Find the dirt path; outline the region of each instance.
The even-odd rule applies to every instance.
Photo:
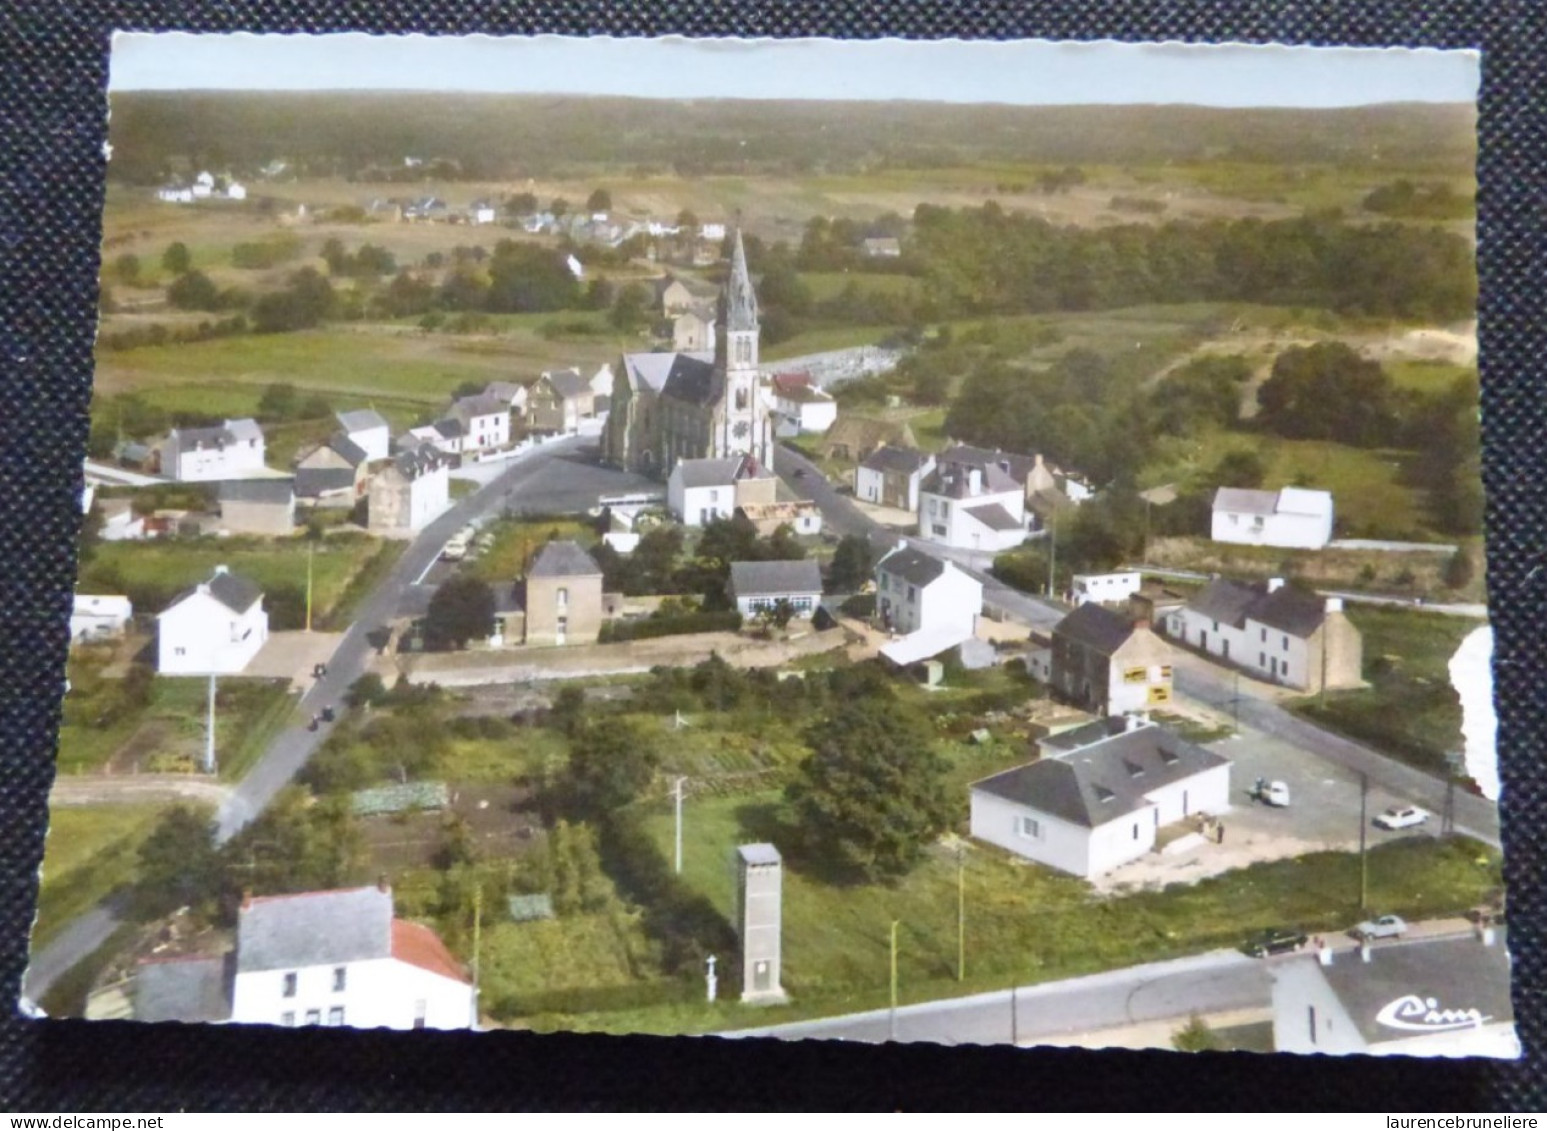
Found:
[[[229,796],[230,788],[207,777],[175,774],[106,774],[65,776],[57,778],[50,795],[50,806],[77,806],[153,804],[188,801],[217,806]]]

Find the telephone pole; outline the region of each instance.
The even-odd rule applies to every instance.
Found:
[[[1368,777],[1367,773],[1360,773],[1360,827],[1359,844],[1360,878],[1359,906],[1361,913],[1366,910],[1367,900],[1367,811]]]
[[[682,811],[683,793],[682,788],[686,778],[679,776],[674,779],[673,791],[674,795],[675,825],[675,863],[674,870],[676,874],[680,875],[682,870],[683,844],[682,833]]]
[[[306,592],[306,632],[311,634],[312,628],[313,575],[313,560],[314,542],[308,541]]]
[[[209,676],[206,732],[206,743],[203,764],[204,772],[214,775],[216,771],[215,708],[216,702],[216,675],[212,672]]]
[[[895,1042],[897,1035],[897,1019],[896,1015],[898,996],[897,945],[897,932],[900,921],[892,920],[890,927],[890,999],[889,1022],[889,1039]]]
[[[957,853],[958,873],[957,877],[958,897],[958,946],[957,979],[961,983],[965,978],[965,901],[964,897],[965,849],[959,847]]]

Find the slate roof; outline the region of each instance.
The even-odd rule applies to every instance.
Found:
[[[734,483],[743,464],[741,457],[715,459],[710,458],[681,460],[674,470],[685,488],[698,488],[728,486]]]
[[[239,418],[225,421],[225,426],[232,439],[239,441],[252,440],[263,441],[263,433],[261,428],[253,418]]]
[[[939,559],[911,547],[894,549],[877,563],[876,569],[901,578],[920,587],[926,586],[944,574],[946,564]]]
[[[439,435],[446,439],[453,439],[461,437],[464,433],[462,422],[454,418],[447,417],[435,422],[432,426]]]
[[[728,332],[756,330],[758,326],[758,307],[754,289],[749,275],[741,231],[738,226],[734,235],[731,268],[721,300],[725,315],[724,323]]]
[[[1135,630],[1133,619],[1090,601],[1066,615],[1053,629],[1054,636],[1072,639],[1106,655],[1113,653],[1126,642]]]
[[[262,595],[261,589],[249,579],[229,572],[224,566],[218,566],[210,580],[187,590],[177,596],[168,606],[168,611],[202,589],[233,612],[240,614],[246,612]]]
[[[330,450],[349,463],[352,469],[368,459],[366,452],[343,432],[336,432],[324,443],[313,446],[297,457],[296,461],[298,465],[321,451]]]
[[[389,957],[392,949],[393,900],[390,892],[371,887],[252,899],[241,908],[238,921],[236,960],[238,973],[293,969]]]
[[[948,462],[939,459],[935,469],[924,482],[920,490],[953,499],[966,499],[988,494],[1001,493],[1025,489],[1022,484],[996,464],[981,465],[965,462]],[[975,468],[981,471],[981,486],[977,492],[971,492],[970,471]]]
[[[820,594],[822,589],[820,573],[817,563],[809,560],[733,562],[730,569],[730,583],[733,594],[739,598],[796,594]]]
[[[1510,967],[1505,930],[1499,928],[1494,946],[1485,946],[1471,935],[1372,947],[1369,963],[1350,956],[1320,969],[1322,977],[1352,1018],[1361,1035],[1371,1044],[1416,1037],[1422,1034],[1378,1022],[1379,1014],[1395,1001],[1412,995],[1422,999],[1434,999],[1437,1010],[1477,1010],[1489,1025],[1507,1023],[1514,1019],[1510,990]]]
[[[485,396],[499,400],[508,405],[518,399],[524,398],[527,392],[526,387],[516,382],[495,381],[489,384],[484,391]]]
[[[335,415],[345,433],[352,433],[388,427],[388,422],[373,409],[364,409],[339,412]]]
[[[890,445],[886,445],[869,455],[860,465],[869,470],[884,472],[892,472],[910,475],[918,471],[925,466],[930,457],[927,453]]]
[[[172,429],[177,437],[180,451],[187,451],[201,445],[208,447],[221,447],[234,442],[236,438],[230,430],[224,426]]]
[[[236,480],[224,480],[219,484],[219,502],[261,503],[283,506],[293,505],[295,494],[293,477],[276,477]]]
[[[148,961],[137,967],[132,989],[133,1015],[136,1020],[153,1023],[171,1021],[198,1023],[228,1021],[231,1015],[232,970],[229,954],[209,957],[193,957]]]
[[[602,574],[602,570],[592,557],[574,541],[556,540],[548,542],[541,548],[528,572],[528,577],[571,577],[598,576]]]
[[[1036,460],[1034,456],[988,449],[959,443],[943,451],[939,457],[940,463],[957,462],[981,467],[1007,465],[1009,473],[1023,484],[1036,466]]]
[[[473,396],[461,398],[454,402],[452,412],[465,426],[467,421],[461,419],[508,413],[510,405],[485,393]]]
[[[643,386],[659,393],[663,389],[679,357],[713,365],[713,352],[693,351],[684,353],[660,352],[624,354],[622,360],[623,365],[635,386]]]
[[[1192,612],[1238,629],[1243,628],[1247,620],[1255,620],[1268,627],[1302,638],[1314,633],[1325,619],[1325,602],[1318,595],[1284,584],[1271,594],[1263,582],[1249,585],[1225,579],[1216,579],[1199,591],[1185,607]]]
[[[777,864],[781,862],[782,857],[774,845],[768,843],[745,844],[738,847],[738,854],[743,861],[752,866]]]
[[[352,468],[298,468],[295,473],[294,484],[295,495],[302,498],[316,498],[328,492],[352,490],[356,481],[356,470]]]
[[[1263,515],[1271,515],[1276,512],[1278,501],[1278,492],[1262,490],[1221,487],[1216,492],[1212,509],[1240,513]]]
[[[544,374],[555,392],[564,399],[571,399],[591,392],[590,381],[575,369],[564,369]]]
[[[414,480],[427,473],[434,471],[445,465],[444,456],[429,443],[421,443],[414,447],[402,449],[393,459],[392,465],[405,479]]]
[[[704,361],[690,354],[677,354],[661,389],[661,395],[688,403],[701,405],[714,403],[720,397],[723,387],[723,376],[712,361]]]
[[[1022,529],[1023,524],[1015,519],[1002,504],[994,503],[966,509],[967,513],[988,528],[1000,531]]]
[[[1144,725],[1063,754],[1047,757],[974,783],[971,787],[1088,828],[1094,828],[1149,806],[1145,794],[1230,762],[1224,757],[1182,739],[1162,726]]]

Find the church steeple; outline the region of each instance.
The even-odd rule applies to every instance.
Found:
[[[757,303],[747,266],[741,230],[735,229],[731,270],[725,293],[725,329],[730,332],[741,331],[758,331],[758,312]]]

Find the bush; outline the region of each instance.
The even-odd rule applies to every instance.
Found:
[[[849,616],[859,619],[867,620],[875,615],[876,605],[876,596],[872,594],[856,594],[843,601],[840,606],[840,611]]]
[[[367,705],[375,706],[383,703],[387,698],[388,693],[382,678],[374,672],[368,672],[357,679],[346,692],[343,698],[346,705],[354,710]]]
[[[614,643],[676,635],[682,635],[723,631],[739,631],[744,620],[737,610],[677,613],[665,616],[653,616],[639,620],[605,622],[598,637],[600,643]]]

